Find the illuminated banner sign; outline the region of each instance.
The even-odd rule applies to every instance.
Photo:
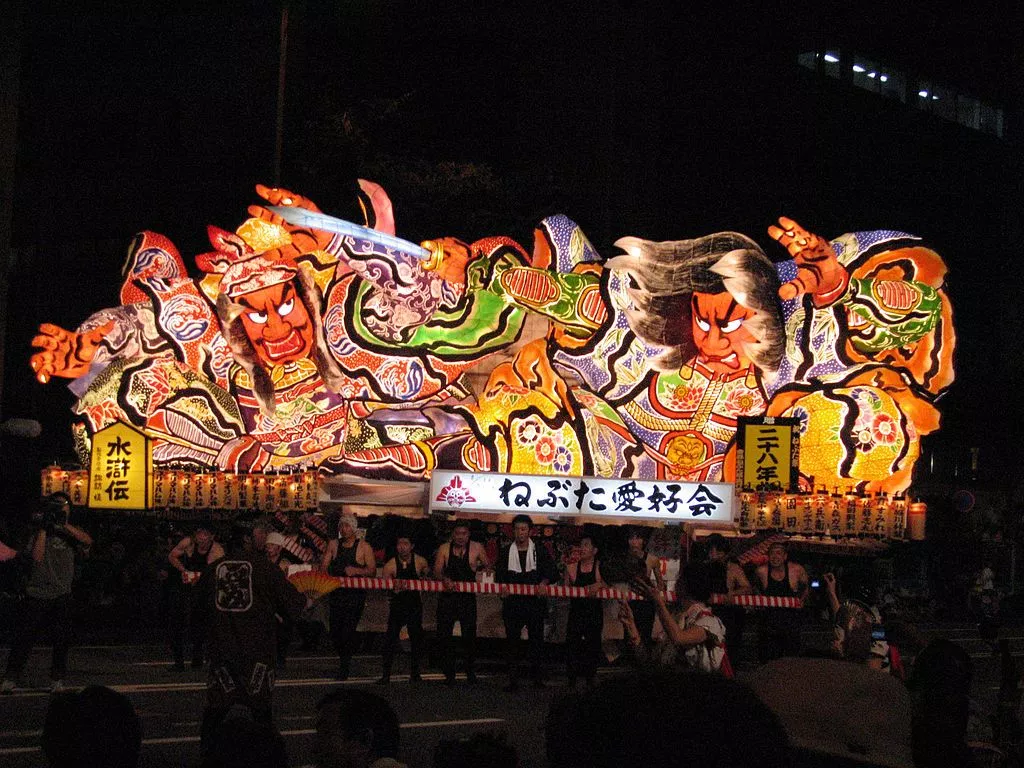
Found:
[[[430,498],[432,508],[449,512],[522,513],[563,517],[576,515],[620,517],[680,522],[706,522],[729,523],[733,522],[734,486],[730,484],[632,480],[624,479],[561,477],[522,475],[483,474],[434,470],[431,479]]]
[[[738,463],[741,469],[742,486],[748,488],[796,491],[798,483],[799,445],[798,419],[777,417],[739,418],[739,442]]]
[[[148,509],[153,497],[150,485],[152,459],[150,441],[140,432],[125,424],[118,422],[97,432],[93,437],[89,483],[88,506],[92,508],[117,509]]]

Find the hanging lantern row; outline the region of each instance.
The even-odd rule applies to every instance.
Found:
[[[773,530],[789,534],[837,539],[848,538],[904,539],[923,540],[927,505],[919,501],[911,501],[903,494],[860,495],[853,492],[844,494],[821,492],[800,494],[743,490],[740,494],[738,524],[742,531]]]
[[[184,470],[154,469],[152,473],[152,509],[200,509],[253,510],[266,512],[311,510],[318,506],[318,474],[314,469],[292,474],[263,474],[201,473]],[[85,470],[67,471],[55,465],[42,470],[41,485],[43,497],[60,490],[70,497],[73,505],[85,506],[88,500],[89,472]]]

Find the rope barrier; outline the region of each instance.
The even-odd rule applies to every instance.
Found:
[[[290,578],[301,592],[304,578],[314,577],[323,584],[336,588],[394,591],[404,591],[521,596],[542,596],[562,598],[580,598],[638,600],[646,599],[640,594],[632,591],[605,587],[591,594],[586,588],[560,585],[549,585],[545,587],[529,584],[508,584],[455,581],[449,590],[441,580],[415,579],[388,579],[373,577],[335,577],[319,572],[306,571],[295,574]],[[802,608],[802,603],[798,598],[755,595],[739,595],[730,599],[732,604],[748,607],[773,608]],[[725,604],[730,602],[726,595],[711,595],[710,604]],[[669,603],[677,599],[676,592],[666,591],[664,596]],[[540,590],[545,590],[544,595],[540,595]]]

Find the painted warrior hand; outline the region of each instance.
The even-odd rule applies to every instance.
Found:
[[[41,383],[47,383],[51,377],[55,376],[72,379],[77,378],[88,372],[91,363],[102,340],[113,328],[115,323],[111,321],[101,326],[81,334],[63,329],[53,324],[42,324],[39,329],[40,333],[31,340],[32,347],[41,350],[30,357],[30,365]]]
[[[279,216],[261,206],[253,205],[247,209],[250,216],[280,227],[287,231],[291,238],[291,243],[265,252],[263,255],[270,260],[292,260],[304,254],[327,249],[334,235],[324,231],[292,225],[286,222]],[[318,206],[309,199],[283,188],[271,188],[258,183],[255,188],[258,195],[274,206],[285,206],[303,208],[317,213],[321,212]]]
[[[796,263],[798,270],[796,278],[782,285],[777,293],[784,300],[791,300],[805,294],[812,294],[816,306],[825,306],[839,298],[848,285],[849,276],[845,268],[839,262],[836,254],[829,241],[806,230],[793,220],[780,216],[779,227],[773,225],[768,228],[768,234],[786,248]]]

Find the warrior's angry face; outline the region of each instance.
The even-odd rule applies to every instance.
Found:
[[[307,308],[296,292],[294,281],[287,281],[241,295],[234,300],[243,308],[241,318],[246,334],[262,363],[268,367],[298,361],[308,356],[312,348],[314,330]]]
[[[694,293],[691,300],[693,338],[698,351],[698,360],[716,373],[730,373],[745,369],[751,365],[751,359],[746,351],[747,345],[757,341],[745,323],[755,315],[754,311],[739,304],[728,291],[714,294]]]

